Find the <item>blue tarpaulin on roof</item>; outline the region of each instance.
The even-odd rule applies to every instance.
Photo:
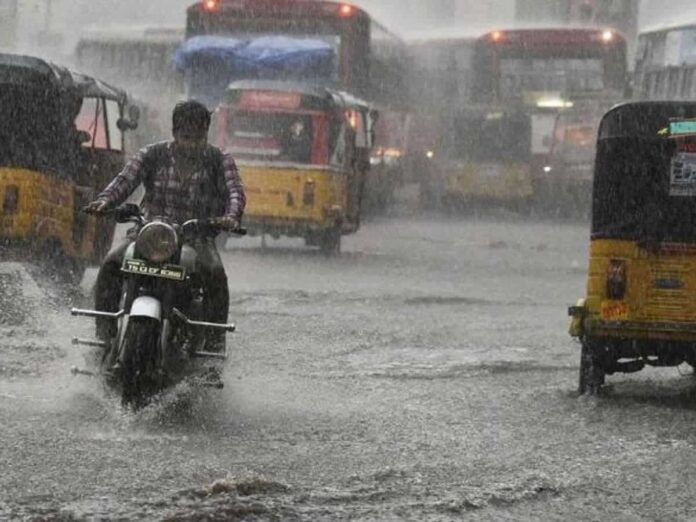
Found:
[[[174,63],[178,70],[183,71],[192,68],[208,65],[225,66],[238,80],[246,74],[256,77],[267,77],[271,73],[281,71],[292,71],[294,75],[324,76],[330,77],[334,71],[335,51],[332,45],[322,40],[281,36],[266,36],[243,39],[215,36],[200,36],[189,39],[180,46],[174,57]]]
[[[185,72],[189,77],[189,94],[212,107],[220,101],[228,84],[236,80],[248,79],[297,80],[319,83],[331,83],[337,72],[336,51],[330,43],[318,39],[281,36],[259,36],[247,38],[239,38],[216,36],[198,36],[188,40],[181,45],[174,56],[174,65],[181,72]]]

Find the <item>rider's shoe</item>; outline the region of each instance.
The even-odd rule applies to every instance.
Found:
[[[225,333],[216,333],[211,334],[206,343],[206,351],[211,353],[226,354],[226,337]]]
[[[201,382],[204,386],[218,389],[222,389],[224,386],[222,379],[221,371],[214,367],[209,367],[206,372],[202,377]]]

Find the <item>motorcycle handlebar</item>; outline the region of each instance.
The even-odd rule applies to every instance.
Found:
[[[138,205],[130,203],[114,208],[99,210],[87,206],[81,209],[82,212],[92,215],[101,216],[113,215],[117,221],[122,223],[131,222],[143,223],[143,215]],[[209,219],[195,219],[189,220],[181,225],[183,230],[203,228],[211,229],[223,232],[228,232],[239,236],[243,236],[247,235],[247,229],[240,226],[234,228],[230,228],[218,218],[211,218]]]
[[[101,210],[94,209],[88,206],[81,209],[83,213],[98,216],[115,216],[116,220],[121,223],[125,223],[130,221],[143,222],[143,216],[139,206],[132,203],[127,203],[118,207]],[[181,225],[182,229],[187,229],[203,227],[233,234],[240,236],[247,236],[247,229],[240,226],[233,228],[228,227],[226,224],[221,222],[220,218],[211,218],[209,219],[190,219]]]
[[[219,218],[211,218],[209,219],[193,219],[186,222],[181,226],[183,230],[194,228],[199,228],[201,227],[214,230],[221,232],[228,232],[240,236],[247,236],[247,229],[240,226],[233,228],[228,227],[226,224],[220,222]]]
[[[80,212],[90,215],[106,215],[114,212],[112,211],[114,210],[97,210],[88,206],[86,206],[82,208],[81,207]]]

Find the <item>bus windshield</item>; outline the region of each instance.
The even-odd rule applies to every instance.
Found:
[[[505,161],[516,162],[529,160],[531,152],[531,127],[529,117],[523,114],[512,114],[490,113],[486,114],[461,116],[455,119],[448,146],[447,155],[453,159],[466,160],[478,162],[497,161]]]
[[[600,58],[555,58],[551,59],[535,58],[503,58],[500,65],[501,85],[501,96],[506,99],[522,97],[527,93],[540,92],[552,92],[565,93],[583,91],[600,91],[605,88],[604,79],[604,64]]]

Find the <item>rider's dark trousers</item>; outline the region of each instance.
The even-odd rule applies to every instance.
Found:
[[[228,282],[222,262],[214,240],[210,238],[197,239],[193,244],[197,254],[197,266],[203,287],[207,296],[207,319],[212,322],[221,323],[228,323],[229,293]],[[124,254],[133,239],[124,239],[109,252],[103,262],[97,278],[95,292],[95,309],[101,311],[118,312],[123,289],[123,279],[121,270]],[[105,340],[116,335],[116,322],[109,318],[97,318],[97,336],[101,339]]]

